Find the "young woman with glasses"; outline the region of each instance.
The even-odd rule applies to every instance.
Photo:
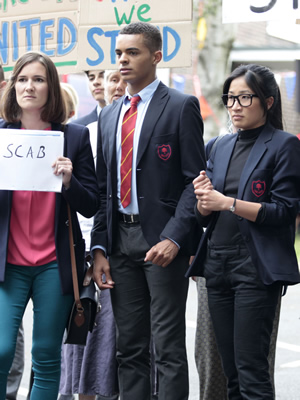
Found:
[[[228,399],[233,400],[274,400],[274,393],[270,379],[268,359],[271,334],[277,306],[283,286],[300,283],[297,259],[294,248],[295,223],[300,195],[300,144],[298,138],[282,130],[282,116],[280,92],[273,73],[267,68],[255,64],[236,68],[224,83],[222,100],[238,133],[223,136],[216,144],[211,152],[206,171],[201,171],[194,184],[197,201],[196,214],[200,223],[207,228],[202,238],[194,261],[187,275],[205,276],[210,311],[217,343],[227,381]]]

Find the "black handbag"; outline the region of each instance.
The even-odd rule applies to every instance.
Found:
[[[66,332],[65,343],[81,345],[86,345],[86,343],[88,332],[92,332],[94,325],[96,314],[98,310],[98,296],[94,282],[91,278],[92,276],[92,271],[93,267],[88,265],[88,260],[85,261],[88,267],[86,274],[85,279],[90,281],[87,286],[83,286],[79,295],[78,280],[75,255],[73,234],[70,207],[68,203],[69,233],[70,250],[71,256],[72,273],[74,296],[75,300],[67,323]]]

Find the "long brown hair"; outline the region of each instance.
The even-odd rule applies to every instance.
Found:
[[[22,109],[17,102],[16,96],[15,85],[18,77],[22,70],[25,66],[34,62],[39,62],[45,67],[48,86],[48,98],[46,103],[41,112],[41,119],[46,122],[62,123],[66,118],[66,111],[64,101],[62,96],[59,78],[57,70],[53,62],[48,56],[38,52],[28,52],[21,56],[16,63],[9,81],[4,91],[1,102],[1,112],[2,118],[8,122],[16,123],[20,121],[22,113]]]

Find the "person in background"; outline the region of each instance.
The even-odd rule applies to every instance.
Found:
[[[61,344],[66,324],[74,301],[69,246],[67,202],[71,209],[78,270],[78,279],[81,286],[84,278],[84,243],[75,212],[79,212],[90,218],[99,207],[99,195],[88,131],[85,127],[69,123],[63,128],[62,124],[66,116],[58,75],[55,65],[49,57],[39,52],[28,52],[18,59],[3,94],[1,105],[1,114],[3,119],[0,123],[0,129],[41,130],[64,130],[64,154],[58,157],[49,168],[57,176],[61,176],[62,186],[60,193],[49,192],[0,190],[0,304],[2,311],[0,322],[0,399],[5,400],[7,379],[14,356],[18,330],[28,301],[32,297],[33,305],[32,362],[34,374],[34,381],[30,400],[56,400],[59,386],[61,354]]]
[[[2,93],[7,83],[5,79],[4,72],[2,65],[0,63],[0,99],[2,94]]]
[[[300,195],[300,143],[296,137],[282,130],[282,113],[280,92],[273,73],[267,67],[252,64],[242,65],[234,70],[224,83],[222,100],[230,115],[232,122],[237,129],[237,133],[223,136],[212,150],[207,166],[193,182],[197,200],[196,215],[201,225],[206,227],[193,262],[186,276],[205,276],[209,308],[218,348],[227,380],[227,393],[229,400],[245,399],[250,400],[271,400],[275,398],[270,375],[268,358],[270,351],[271,336],[277,309],[283,286],[299,283],[300,278],[294,246],[295,232],[295,223]]]
[[[64,100],[66,108],[66,113],[67,117],[64,123],[70,122],[73,120],[76,115],[78,105],[79,101],[77,92],[76,91],[73,87],[73,86],[67,83],[63,82],[61,82],[62,93]]]
[[[122,97],[124,96],[126,87],[127,87],[127,83],[126,82],[121,75],[120,71],[116,70],[108,70],[106,71],[105,72],[105,98],[107,102],[107,104],[111,104],[113,101],[118,100]]]
[[[112,311],[110,295],[109,291],[100,291],[100,298],[101,310],[96,316],[95,326],[92,333],[88,334],[87,342],[86,346],[64,344],[62,348],[62,369],[60,387],[60,395],[59,400],[72,400],[75,394],[79,393],[79,400],[114,400],[118,398],[117,368],[116,357],[115,332],[115,324]],[[105,72],[105,85],[101,84],[99,79],[104,79],[104,71],[99,72],[95,71],[89,71],[90,75],[94,77],[98,77],[96,81],[90,86],[93,95],[97,97],[98,102],[102,104],[109,103],[123,96],[125,92],[126,84],[118,71],[109,71]],[[79,215],[79,220],[88,244],[87,251],[89,251],[90,233],[93,223],[93,219],[88,220]],[[87,121],[90,132],[97,132],[97,120],[92,122],[84,117],[76,121],[82,122]],[[97,134],[92,134],[91,137],[94,161],[96,161]],[[101,93],[97,92],[93,92],[94,87],[105,87],[105,91],[101,89]]]
[[[96,159],[97,143],[97,124],[98,118],[102,109],[106,104],[104,89],[104,70],[92,70],[88,71],[84,71],[88,79],[88,83],[89,89],[93,97],[97,102],[96,107],[88,114],[73,121],[78,124],[86,126],[89,130],[90,134],[90,140],[94,157],[94,161]],[[90,228],[88,225],[87,230],[86,238],[89,236]],[[90,237],[87,241],[90,242]]]
[[[116,40],[116,52],[120,72],[127,85],[125,97],[104,108],[99,117],[97,172],[102,205],[96,215],[92,235],[91,248],[94,255],[94,279],[101,290],[111,289],[112,304],[117,327],[117,350],[120,396],[122,400],[151,400],[150,340],[153,335],[156,356],[155,360],[159,377],[158,400],[187,400],[189,391],[188,372],[185,339],[185,315],[188,281],[183,277],[188,267],[189,257],[193,254],[200,235],[193,212],[195,201],[192,182],[200,170],[206,167],[203,140],[203,127],[198,100],[193,96],[185,95],[167,87],[156,78],[156,68],[162,58],[162,39],[159,30],[151,24],[139,22],[130,24],[122,28]]]
[[[89,89],[93,97],[98,103],[96,107],[88,114],[76,120],[76,123],[84,125],[88,127],[89,124],[97,121],[101,110],[106,104],[104,93],[104,76],[105,70],[90,70],[85,72],[88,79],[88,83]]]
[[[299,233],[300,219],[300,201],[299,203],[299,211],[296,218],[296,224],[295,222],[296,228],[295,226],[296,230],[296,234],[299,234],[300,232]],[[298,139],[300,140],[300,134],[297,134]]]

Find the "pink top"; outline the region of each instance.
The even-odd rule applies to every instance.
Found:
[[[55,209],[55,199],[56,194],[52,192],[24,191],[13,191],[8,249],[7,262],[15,265],[34,266],[44,265],[56,259],[55,238],[54,231]]]
[[[56,196],[54,192],[20,191],[14,191],[12,201],[9,238],[8,247],[7,262],[11,264],[23,266],[36,266],[43,265],[56,260],[55,235],[54,231],[55,219],[55,206]],[[51,127],[44,129],[51,130]]]

